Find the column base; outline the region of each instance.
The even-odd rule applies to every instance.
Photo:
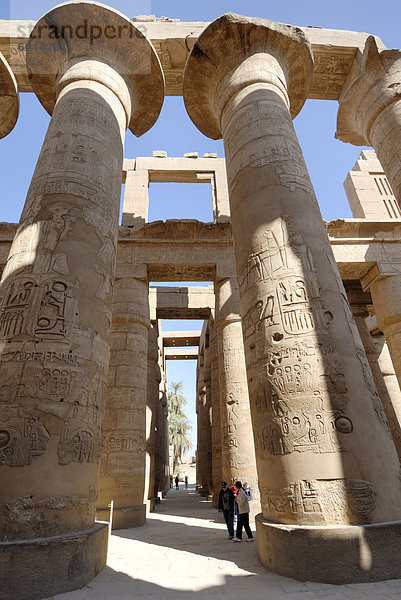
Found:
[[[136,506],[120,508],[114,508],[113,513],[113,517],[112,530],[128,529],[131,528],[139,527],[145,524],[146,520],[146,504]],[[110,515],[110,508],[102,509],[98,508],[96,511],[96,516],[98,520],[102,520],[109,521]]]
[[[37,600],[80,588],[94,578],[105,567],[107,558],[108,528],[107,523],[96,523],[92,529],[67,535],[10,542],[0,542],[0,600],[7,600],[14,598],[21,600]]]
[[[401,521],[364,525],[323,526],[319,527],[275,524],[264,519],[261,513],[255,517],[259,561],[270,571],[302,581],[311,581],[335,584],[359,583],[401,578]]]
[[[216,494],[212,496],[212,503],[213,507],[217,509],[218,507],[219,498],[219,494]]]

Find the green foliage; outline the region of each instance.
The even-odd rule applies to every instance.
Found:
[[[182,393],[183,389],[183,382],[171,382],[168,397],[169,425],[169,442],[173,447],[173,471],[176,472],[177,463],[182,461],[184,452],[192,449],[192,443],[188,435],[192,428],[192,426],[181,407],[186,404],[186,399]]]
[[[168,410],[169,414],[180,414],[185,416],[185,412],[184,414],[182,408],[186,403],[186,400],[183,394],[183,382],[171,382],[170,386],[170,390],[168,394]]]

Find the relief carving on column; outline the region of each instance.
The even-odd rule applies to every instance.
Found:
[[[283,523],[288,519],[291,523],[295,516],[306,525],[322,524],[326,522],[331,524],[347,522],[351,524],[369,523],[376,504],[375,492],[371,483],[359,479],[350,478],[346,479],[323,479],[307,481],[303,480],[297,481],[285,487],[272,489],[266,488],[261,489],[262,503],[271,519]]]
[[[301,235],[295,232],[285,216],[273,222],[264,235],[266,241],[258,253],[250,255],[239,281],[244,294],[254,285],[263,285],[264,297],[246,311],[243,321],[245,340],[252,351],[254,336],[264,331],[270,341],[253,360],[265,374],[270,388],[263,390],[264,398],[259,390],[256,396],[255,408],[258,413],[265,416],[255,426],[255,446],[262,454],[283,455],[298,452],[326,453],[344,451],[337,433],[345,434],[353,432],[353,424],[345,413],[348,401],[347,390],[341,362],[335,350],[329,330],[332,314],[324,308],[320,296],[319,283],[311,254]]]

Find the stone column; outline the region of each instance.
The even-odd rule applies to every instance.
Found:
[[[146,470],[145,483],[148,489],[147,498],[148,510],[153,511],[155,506],[158,489],[155,488],[156,483],[157,423],[157,415],[159,400],[160,371],[158,361],[158,354],[159,350],[158,343],[158,338],[157,321],[153,321],[149,329],[148,348],[147,396],[146,413]]]
[[[400,97],[401,65],[401,50],[379,50],[374,36],[369,36],[356,75],[340,97],[337,124],[336,138],[358,146],[363,145],[372,146],[389,180],[398,202],[401,206],[401,162],[399,158],[401,151],[401,101]]]
[[[205,462],[204,471],[204,481],[203,486],[206,491],[208,496],[212,493],[213,482],[212,477],[212,401],[211,378],[211,356],[210,352],[209,341],[206,342],[204,350],[204,368],[203,372],[204,390],[204,405],[202,411],[202,417],[204,433],[203,439],[204,449],[204,458]],[[207,340],[209,340],[209,332],[206,336]]]
[[[401,50],[379,50],[375,38],[371,35],[367,40],[360,65],[356,75],[340,98],[336,137],[341,140],[356,145],[367,145],[373,147],[391,185],[397,201],[401,204],[401,122],[400,80],[401,74]],[[400,292],[401,274],[395,273],[393,265],[379,265],[365,280],[365,287],[370,289],[380,327],[385,335],[399,382],[401,382],[401,296]]]
[[[373,344],[376,350],[376,355],[377,363],[380,369],[387,395],[385,397],[389,399],[388,408],[384,406],[388,421],[395,443],[401,461],[401,390],[396,376],[386,340],[382,332],[372,335]],[[378,389],[380,396],[381,391]]]
[[[0,533],[7,572],[1,579],[8,582],[10,598],[44,597],[82,586],[105,565],[108,532],[105,525],[94,524],[101,445],[101,429],[104,413],[104,392],[108,367],[112,287],[116,249],[124,139],[127,125],[138,134],[147,130],[157,117],[163,99],[163,78],[155,52],[144,36],[122,14],[98,4],[75,2],[54,8],[35,25],[27,53],[27,64],[33,89],[42,103],[52,116],[1,282],[0,327],[1,350],[0,399],[1,463]],[[103,33],[96,44],[87,37],[74,35],[85,20],[89,31],[92,25]],[[129,40],[109,40],[105,33],[122,26]],[[134,64],[137,74],[129,75]],[[126,52],[115,51],[126,45]],[[28,576],[34,569],[36,578]]]
[[[391,274],[395,271],[393,265],[385,264],[378,264],[362,279],[362,284],[365,290],[369,290],[371,294],[375,314],[379,328],[383,332],[387,342],[392,360],[399,384],[401,384],[401,274]]]
[[[401,459],[401,394],[396,380],[397,388],[393,388],[391,396],[385,381],[382,369],[386,361],[384,353],[382,365],[379,364],[378,359],[380,351],[376,346],[364,318],[354,314],[355,322],[357,326],[361,339],[372,373],[375,389],[371,388],[373,398],[376,398],[375,404],[375,408],[378,418],[382,420],[384,425],[389,427],[400,461]],[[392,359],[388,356],[390,364]],[[386,366],[388,372],[388,362]]]
[[[0,51],[0,138],[7,136],[12,130],[17,122],[19,111],[19,101],[17,84],[13,73],[10,67]]]
[[[257,518],[259,559],[271,570],[296,578],[340,583],[400,576],[400,549],[396,539],[400,532],[401,488],[398,457],[388,431],[375,412],[370,383],[372,377],[336,265],[292,121],[304,103],[312,75],[312,53],[300,28],[228,14],[211,23],[200,35],[189,56],[184,77],[184,99],[191,118],[204,134],[214,138],[223,137],[225,146],[247,372],[262,509]]]
[[[215,296],[216,300],[215,325],[217,339],[219,374],[221,429],[222,471],[223,479],[231,484],[235,480],[248,483],[251,487],[254,498],[252,506],[254,512],[260,512],[260,504],[253,433],[250,410],[246,368],[239,302],[239,293],[237,280],[233,278],[220,280],[215,282]]]
[[[197,444],[196,467],[197,488],[199,493],[204,496],[208,495],[208,490],[206,470],[207,459],[206,432],[205,407],[206,405],[206,388],[204,380],[204,355],[203,353],[198,356],[197,383],[197,400],[196,404],[197,420]]]
[[[214,325],[210,325],[210,343],[209,348],[211,356],[211,392],[212,396],[211,400],[212,418],[212,488],[211,492],[213,496],[213,506],[217,508],[219,492],[221,488],[222,477],[222,456],[221,451],[222,447],[221,440],[220,400],[219,379],[219,371],[216,333]]]
[[[150,474],[146,467],[146,427],[147,395],[148,351],[148,334],[150,326],[148,294],[148,286],[146,282],[133,278],[121,278],[115,280],[112,327],[110,337],[110,361],[106,399],[106,412],[102,428],[103,442],[97,511],[98,518],[105,521],[108,516],[110,501],[114,500],[113,529],[122,529],[140,526],[145,523],[147,493],[146,476]]]

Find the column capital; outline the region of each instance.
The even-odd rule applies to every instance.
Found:
[[[344,92],[339,102],[339,108],[337,122],[337,130],[335,136],[339,140],[356,145],[373,145],[371,138],[371,129],[380,114],[385,108],[401,98],[401,50],[396,49],[380,50],[374,37],[369,35],[366,42],[358,72]]]
[[[17,122],[19,111],[19,101],[17,84],[13,73],[9,65],[0,51],[0,138],[7,136],[12,130]]]
[[[59,82],[65,77],[68,82],[86,80],[101,83],[115,93],[122,103],[127,114],[128,127],[136,136],[140,136],[151,128],[159,115],[164,99],[164,77],[156,51],[139,28],[134,25],[132,21],[116,10],[98,3],[81,0],[59,5],[44,15],[36,24],[31,34],[27,52],[27,66],[32,87],[38,98],[48,113],[52,114],[60,89],[67,81]],[[130,96],[127,100],[127,89]]]
[[[266,19],[246,17],[232,13],[226,13],[211,23],[201,34],[191,50],[184,72],[184,99],[187,110],[193,122],[204,134],[213,139],[218,139],[222,137],[220,118],[225,105],[232,96],[245,87],[257,83],[267,84],[279,90],[286,100],[293,118],[299,113],[306,99],[313,72],[313,59],[310,45],[301,29],[293,26],[274,22]]]
[[[401,264],[397,263],[393,263],[377,262],[362,279],[361,284],[363,291],[368,291],[373,283],[380,279],[387,277],[397,276],[401,275]]]

